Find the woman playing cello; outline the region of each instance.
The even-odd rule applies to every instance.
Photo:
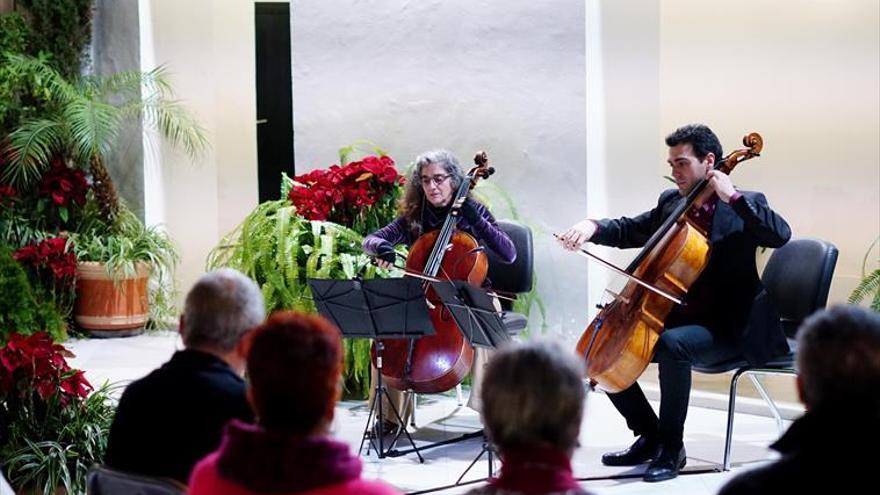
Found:
[[[686,212],[687,222],[705,234],[711,248],[705,267],[687,291],[683,305],[677,306],[663,322],[663,331],[654,345],[654,361],[658,363],[661,398],[659,419],[637,383],[620,390],[612,390],[607,394],[638,439],[627,450],[604,454],[602,464],[619,466],[634,465],[652,461],[644,476],[644,481],[660,481],[676,477],[686,460],[683,431],[691,387],[691,365],[697,363],[709,365],[744,356],[750,363],[763,353],[765,358],[787,351],[787,344],[776,314],[775,325],[759,325],[772,331],[762,334],[744,331],[749,321],[773,322],[775,310],[767,301],[756,268],[755,253],[758,246],[777,248],[789,241],[791,233],[786,221],[771,209],[762,193],[735,190],[728,175],[714,166],[721,163],[722,151],[718,138],[707,126],[696,124],[681,127],[665,138],[669,151],[668,160],[677,188],[662,192],[655,208],[632,218],[585,220],[573,226],[558,238],[566,249],[578,250],[585,241],[621,248],[643,247],[677,207],[685,204],[685,197],[699,186],[710,194],[708,200]]]
[[[443,226],[449,214],[454,211],[453,198],[463,181],[467,179],[454,155],[448,151],[439,150],[423,153],[416,158],[414,169],[408,181],[399,206],[399,218],[365,238],[362,249],[368,254],[376,256],[379,267],[390,267],[396,259],[394,246],[400,244],[411,246],[423,234],[436,230]],[[498,228],[494,218],[486,207],[468,195],[457,212],[460,216],[456,228],[474,237],[481,246],[494,251],[503,262],[512,263],[516,256],[514,244],[507,234]],[[478,389],[482,368],[479,350],[478,357],[474,361],[474,389]],[[389,388],[389,394],[397,409],[401,410],[402,392]],[[397,424],[393,421],[380,426],[387,432],[397,428]],[[472,393],[468,405],[473,408],[478,394]],[[487,278],[484,287],[490,283]]]

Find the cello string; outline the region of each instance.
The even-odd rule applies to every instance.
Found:
[[[680,305],[685,305],[684,301],[665,291],[652,285],[638,277],[629,273],[613,264],[597,256],[583,248],[580,248],[574,253],[579,255],[598,262],[604,266],[619,274],[652,291],[659,295],[672,301]],[[559,239],[560,235],[553,232],[553,236]]]

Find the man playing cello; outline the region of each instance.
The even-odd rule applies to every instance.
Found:
[[[787,344],[775,310],[768,302],[757,272],[755,254],[757,246],[777,248],[789,241],[791,233],[787,222],[771,209],[764,195],[758,192],[737,191],[726,174],[712,168],[722,156],[722,148],[716,135],[706,125],[692,124],[680,128],[666,137],[668,160],[677,188],[662,192],[655,208],[634,217],[580,221],[558,238],[565,249],[578,250],[585,241],[620,248],[642,247],[694,187],[705,179],[707,189],[715,193],[709,200],[687,212],[690,221],[707,234],[711,249],[708,262],[685,296],[684,305],[675,307],[664,322],[665,328],[655,345],[653,361],[658,363],[661,398],[658,418],[637,383],[609,397],[638,439],[628,448],[602,455],[603,465],[627,466],[650,462],[643,479],[650,482],[673,479],[686,462],[683,433],[691,386],[691,368],[693,364],[712,364],[744,356],[751,363],[787,352]],[[750,321],[775,322],[774,331],[763,334],[744,331]]]

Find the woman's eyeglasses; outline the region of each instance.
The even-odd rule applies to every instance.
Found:
[[[423,187],[428,187],[432,182],[436,186],[438,186],[451,177],[451,175],[435,175],[430,177],[426,176],[421,177],[420,182]]]

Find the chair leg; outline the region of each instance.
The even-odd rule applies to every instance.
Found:
[[[459,385],[456,385],[456,391],[458,406],[462,406],[463,404],[463,397],[462,388],[461,384],[457,384]]]
[[[740,368],[734,375],[731,381],[729,396],[729,400],[727,422],[725,442],[722,467],[723,471],[729,471],[732,446],[732,441],[733,425],[735,414],[735,406],[738,381],[740,377],[746,370]]]
[[[411,391],[409,393],[409,399],[408,405],[411,411],[410,416],[410,425],[414,428],[416,427],[416,423],[417,395],[415,392]]]
[[[780,435],[782,435],[785,430],[782,417],[774,401],[770,397],[762,383],[760,381],[755,373],[748,373],[748,375],[755,387],[768,406],[775,420]]]

